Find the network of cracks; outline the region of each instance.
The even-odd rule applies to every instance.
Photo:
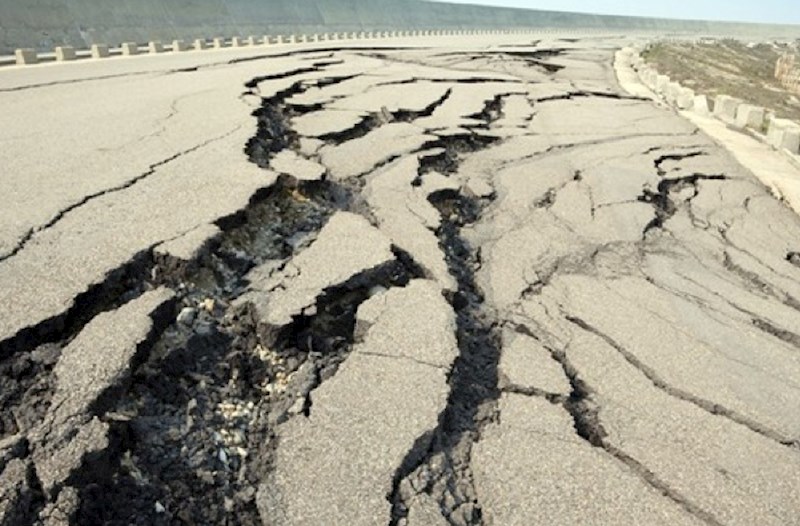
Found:
[[[378,265],[360,269],[315,291],[312,304],[293,313],[288,323],[268,323],[249,298],[255,275],[291,276],[266,294],[290,288],[294,260],[315,245],[332,216],[354,215],[380,231],[384,222],[371,199],[373,178],[412,157],[416,168],[402,192],[418,192],[439,217],[425,227],[433,235],[451,284],[440,289],[453,314],[457,353],[446,373],[447,398],[433,425],[418,437],[386,478],[386,523],[412,526],[414,508],[421,499],[432,503],[444,524],[467,526],[487,524],[487,514],[475,483],[474,448],[488,430],[504,420],[499,401],[508,395],[541,398],[568,414],[576,439],[606,455],[654,492],[700,522],[723,525],[723,520],[609,438],[596,389],[571,359],[569,347],[540,320],[513,314],[520,303],[536,303],[559,276],[595,273],[611,243],[588,244],[533,264],[535,276],[520,290],[515,308],[492,303],[478,274],[487,267],[488,237],[479,236],[502,212],[507,195],[489,177],[466,179],[468,164],[523,138],[535,138],[539,108],[585,100],[647,106],[651,102],[558,80],[570,49],[533,47],[493,52],[458,52],[435,55],[391,49],[318,52],[292,71],[255,78],[244,87],[245,95],[260,98],[257,134],[243,147],[251,162],[269,171],[277,158],[287,156],[322,167],[320,175],[306,179],[287,172],[254,196],[244,210],[215,222],[216,232],[189,261],[150,248],[76,299],[71,310],[0,343],[0,479],[4,505],[1,524],[271,524],[273,519],[258,499],[275,466],[285,424],[314,413],[314,391],[333,379],[365,336],[358,331],[358,309],[377,296],[407,287],[412,281],[443,279],[427,259],[402,242],[391,242],[391,256]],[[711,147],[700,140],[697,147],[676,146],[639,153],[649,159],[648,182],[626,204],[651,209],[625,248],[638,258],[649,251],[664,251],[673,218],[686,218],[704,232],[712,228],[693,211],[693,200],[737,178],[687,165],[708,156]],[[61,415],[57,373],[60,359],[99,319],[160,292],[163,298],[144,314],[149,324],[130,352],[123,369],[85,401],[81,414]],[[418,85],[444,85],[429,101],[415,108],[385,106],[362,114],[352,126],[316,135],[313,149],[292,124],[350,96],[338,90],[362,75],[327,73],[330,67],[364,56],[392,65],[430,62],[423,77],[400,76],[373,84],[412,90]],[[576,331],[600,338],[660,391],[788,449],[796,449],[798,439],[737,410],[675,386],[618,341],[565,307],[561,313],[548,313]],[[512,382],[501,371],[501,356],[510,333],[534,340],[545,349],[569,387],[563,393]],[[387,151],[366,171],[347,172],[326,165],[326,153],[400,125],[416,127],[421,139],[410,147]],[[800,301],[733,260],[734,242],[726,240],[724,265],[731,278],[797,311]],[[554,214],[562,193],[587,184],[587,173],[574,169],[561,181],[548,186],[527,205],[531,214]],[[752,311],[752,328],[800,350],[800,334]],[[603,140],[564,141],[516,156],[513,162],[567,155]],[[304,96],[329,89],[341,93],[321,102],[297,103]],[[259,84],[284,79],[287,86],[264,97]],[[493,159],[481,174],[508,167],[513,161]],[[459,102],[469,97],[479,100],[479,108],[464,113]],[[556,94],[529,88],[552,81],[561,88]],[[798,251],[781,254],[789,266],[800,267]],[[53,466],[65,450],[72,461]],[[592,204],[593,215],[614,203]],[[456,119],[452,126],[438,124],[443,116]],[[696,133],[688,130],[680,138],[690,142]]]

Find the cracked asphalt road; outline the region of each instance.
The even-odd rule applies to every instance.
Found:
[[[0,103],[3,109],[0,241],[0,525],[132,524],[399,525],[663,524],[800,525],[800,219],[726,150],[672,110],[621,89],[611,62],[623,39],[504,36],[363,42],[345,49],[328,45],[221,51],[0,71]]]

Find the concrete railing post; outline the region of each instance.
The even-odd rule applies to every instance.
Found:
[[[800,149],[800,126],[794,122],[784,119],[775,118],[771,120],[767,136],[767,140],[769,144],[778,149],[785,149],[796,155]]]
[[[193,46],[195,50],[202,50],[206,49],[207,45],[207,43],[205,39],[196,39],[194,42]]]
[[[736,119],[736,114],[738,107],[742,104],[741,100],[725,95],[718,95],[715,100],[714,109],[713,114],[719,119],[729,123],[734,123]]]
[[[188,45],[182,40],[174,40],[172,44],[172,51],[175,52],[182,52],[188,50]]]
[[[75,48],[70,46],[59,46],[55,48],[56,60],[61,62],[64,61],[71,61],[76,60],[77,57]]]
[[[259,45],[260,42],[257,36],[253,35],[249,35],[247,39],[247,44],[250,46],[255,46]]]
[[[106,58],[110,56],[109,47],[105,44],[93,44],[91,47],[91,54],[92,58],[97,59]]]
[[[148,49],[149,53],[154,54],[156,54],[163,53],[164,49],[162,43],[158,41],[151,41],[148,45]]]
[[[38,55],[35,49],[25,48],[23,49],[18,49],[15,51],[16,65],[29,65],[38,63]]]
[[[216,49],[220,49],[226,47],[226,39],[223,37],[217,37],[213,39],[213,47]]]
[[[275,43],[278,44],[283,44],[284,42],[284,37],[281,35],[279,35],[275,37]],[[265,38],[264,44],[267,45],[269,44],[269,37],[264,36],[266,37]]]
[[[138,55],[139,51],[138,44],[134,42],[126,42],[121,45],[122,53],[125,56],[131,56]]]
[[[690,89],[691,88],[680,87],[676,99],[676,104],[679,109],[684,110],[689,110],[693,108],[694,104],[695,94],[694,90]]]
[[[741,104],[736,111],[735,125],[739,128],[751,128],[756,130],[760,130],[764,122],[765,116],[765,108],[756,106],[749,104]]]
[[[698,114],[703,115],[710,115],[710,110],[707,96],[702,94],[695,96],[693,104],[693,111]]]
[[[231,46],[234,47],[241,47],[244,45],[241,37],[236,36],[231,38]]]

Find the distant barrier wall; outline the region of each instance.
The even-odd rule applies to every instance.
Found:
[[[560,28],[573,27],[618,30],[648,30],[740,35],[759,37],[800,37],[800,27],[722,23],[590,15],[408,0],[0,0],[0,54],[9,54],[16,48],[52,49],[56,46],[87,48],[96,43],[167,41],[179,39],[189,41],[205,35],[217,35],[313,33],[327,31],[358,31],[441,28],[446,29],[532,28],[541,27]]]

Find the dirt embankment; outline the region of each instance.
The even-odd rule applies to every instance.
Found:
[[[733,39],[724,39],[719,41],[703,43],[681,42],[659,43],[649,47],[643,54],[644,59],[662,73],[699,93],[705,93],[711,98],[721,94],[729,95],[772,110],[780,117],[800,121],[800,96],[787,91],[775,77],[775,65],[783,53],[797,48],[763,43],[759,44],[747,44]]]

